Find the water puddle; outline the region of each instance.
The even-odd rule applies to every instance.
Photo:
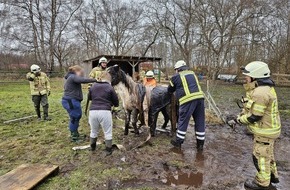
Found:
[[[163,183],[167,185],[172,186],[184,185],[190,187],[197,187],[195,188],[201,187],[201,186],[203,182],[203,174],[199,172],[195,173],[191,172],[187,173],[181,171],[177,171],[174,173],[168,173],[166,179],[162,180]]]

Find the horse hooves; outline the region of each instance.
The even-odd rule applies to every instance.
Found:
[[[125,135],[127,136],[128,135],[128,131],[125,131],[124,134]]]

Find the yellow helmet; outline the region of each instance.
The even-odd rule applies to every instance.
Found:
[[[151,71],[149,71],[145,74],[146,76],[146,78],[154,78],[154,74],[153,71],[149,70]]]
[[[243,67],[243,75],[249,76],[253,78],[266,78],[270,77],[270,70],[267,64],[261,61],[255,61],[248,63],[244,69]]]
[[[184,66],[186,66],[186,62],[184,60],[180,60],[178,61],[177,61],[174,67],[174,69],[178,69]]]

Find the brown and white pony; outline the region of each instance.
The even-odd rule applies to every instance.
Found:
[[[107,70],[111,77],[111,84],[115,87],[117,92],[122,100],[123,106],[125,110],[126,119],[125,120],[125,130],[124,134],[128,136],[130,122],[132,118],[132,124],[134,128],[135,134],[138,135],[139,131],[137,127],[137,123],[139,116],[143,114],[143,110],[142,105],[146,91],[144,86],[141,84],[136,82],[128,75],[117,65],[108,68]],[[172,132],[175,132],[175,127],[176,123],[171,120],[172,112],[171,109],[168,109],[168,106],[164,106],[152,115],[149,114],[148,123],[150,130],[151,135],[154,136],[155,132],[158,114],[161,111],[164,117],[164,123],[162,127],[165,129],[170,119],[171,121]],[[151,105],[148,105],[150,110]]]

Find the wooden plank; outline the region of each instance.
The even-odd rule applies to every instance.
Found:
[[[4,122],[2,123],[7,124],[13,122],[24,120],[32,118],[38,116],[36,115],[30,115],[32,116],[21,117],[23,118],[18,118],[10,120]]]
[[[34,187],[49,176],[58,172],[59,168],[58,166],[53,165],[33,164],[22,164],[22,165],[0,177],[0,190],[28,190],[33,188]]]

